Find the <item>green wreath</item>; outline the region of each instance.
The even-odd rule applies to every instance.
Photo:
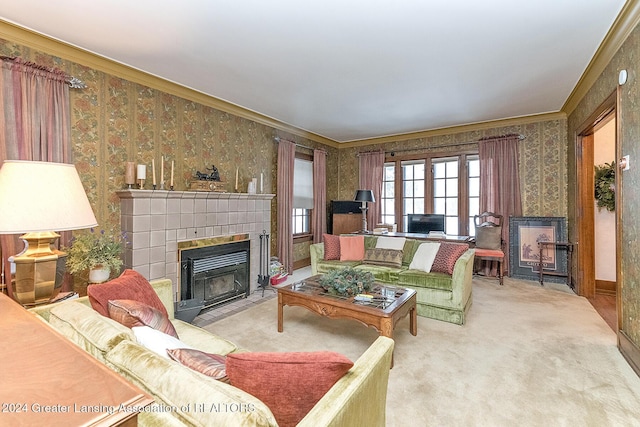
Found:
[[[599,166],[595,165],[595,199],[599,208],[605,208],[609,211],[615,211],[615,161],[613,161],[609,164],[605,163]]]

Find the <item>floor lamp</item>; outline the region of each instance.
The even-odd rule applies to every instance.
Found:
[[[8,259],[15,264],[15,283],[12,289],[13,299],[26,306],[32,306],[48,302],[59,293],[62,282],[55,277],[60,265],[66,260],[66,254],[51,247],[59,235],[54,231],[67,231],[97,226],[97,222],[77,172],[74,165],[48,162],[6,160],[0,169],[0,234],[12,234],[27,233],[20,237],[25,243],[25,249],[20,253]]]
[[[365,234],[368,233],[367,228],[366,212],[367,210],[367,203],[374,203],[375,199],[372,190],[357,190],[353,201],[361,201],[361,206],[360,208],[362,212],[362,228],[361,233]]]

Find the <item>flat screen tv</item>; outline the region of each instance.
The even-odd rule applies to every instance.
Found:
[[[408,214],[408,218],[407,231],[410,233],[428,233],[432,231],[436,231],[445,232],[445,216],[441,214]]]

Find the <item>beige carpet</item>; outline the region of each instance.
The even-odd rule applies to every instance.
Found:
[[[535,282],[506,279],[502,288],[493,279],[474,279],[473,302],[466,325],[461,326],[419,317],[417,337],[408,332],[408,319],[403,320],[396,329],[395,365],[390,374],[387,403],[387,426],[640,426],[640,380],[616,349],[616,336],[586,300],[575,295],[562,285],[550,285],[542,288]],[[340,352],[355,360],[377,336],[376,331],[353,321],[326,319],[299,307],[284,307],[284,333],[277,333],[277,300],[271,299],[245,311],[209,325],[206,329],[230,339],[240,346],[253,351],[300,351],[331,350]]]

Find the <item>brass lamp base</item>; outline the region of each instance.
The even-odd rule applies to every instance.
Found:
[[[47,303],[59,293],[62,285],[61,277],[57,277],[57,271],[64,271],[64,269],[58,269],[58,265],[64,265],[66,258],[66,253],[55,249],[51,246],[59,236],[56,232],[35,232],[22,235],[21,239],[25,241],[25,251],[8,259],[16,264],[15,283],[13,289],[13,297],[16,301],[25,306],[33,306]]]

